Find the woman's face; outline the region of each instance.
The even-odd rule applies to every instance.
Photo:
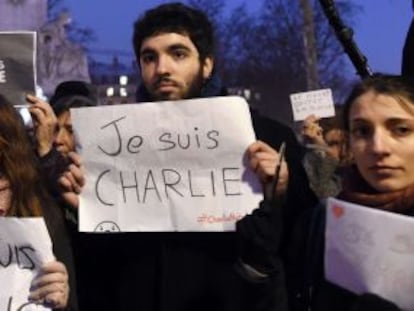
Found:
[[[351,107],[349,115],[350,129],[350,148],[359,171],[364,179],[375,189],[380,192],[388,192],[403,189],[410,185],[414,184],[414,112],[408,111],[394,98],[387,95],[377,94],[371,91],[356,98]],[[406,101],[408,108],[412,109],[414,104]]]

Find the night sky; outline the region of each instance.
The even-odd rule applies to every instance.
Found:
[[[363,54],[368,58],[368,62],[372,70],[393,73],[400,73],[401,52],[408,27],[413,13],[410,0],[349,0],[360,6],[361,10],[356,15],[352,27],[355,33],[354,38]],[[133,21],[145,10],[161,3],[170,2],[158,0],[117,0],[102,0],[96,1],[74,0],[63,0],[63,4],[71,13],[74,22],[81,26],[93,29],[98,40],[90,45],[91,50],[120,50],[132,54],[131,41]],[[227,0],[227,7],[231,8],[242,2],[237,0]],[[250,9],[258,9],[252,4],[260,1],[247,1]]]

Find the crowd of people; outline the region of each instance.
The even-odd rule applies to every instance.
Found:
[[[355,84],[336,119],[320,120],[312,114],[303,123],[300,142],[290,128],[251,109],[252,122],[257,140],[246,149],[248,164],[262,184],[264,198],[258,207],[238,221],[234,232],[136,232],[109,234],[78,233],[78,211],[82,208],[79,197],[86,182],[81,158],[76,149],[76,139],[73,134],[70,108],[95,106],[99,104],[97,94],[92,85],[78,81],[68,81],[59,85],[49,103],[27,94],[34,125],[32,133],[28,132],[13,105],[0,95],[0,215],[21,217],[40,216],[44,217],[52,242],[56,260],[45,265],[34,280],[29,300],[56,310],[139,310],[145,311],[226,310],[268,311],[273,310],[401,310],[397,301],[391,301],[373,292],[355,294],[328,281],[324,274],[324,242],[326,198],[335,197],[345,201],[409,216],[414,214],[414,168],[411,164],[414,153],[414,81],[406,76],[375,74]],[[203,12],[181,3],[168,3],[149,10],[134,23],[133,43],[142,83],[137,87],[136,102],[162,102],[170,106],[177,100],[228,95],[216,69],[214,30],[212,24]],[[281,156],[282,143],[286,148],[285,156]]]

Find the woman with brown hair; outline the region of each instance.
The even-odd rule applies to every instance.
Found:
[[[32,282],[29,299],[33,302],[41,304],[53,309],[77,310],[76,292],[74,280],[72,252],[60,209],[56,207],[46,188],[39,172],[36,156],[27,131],[16,109],[0,93],[0,216],[27,217],[43,217],[50,235],[53,245],[53,252],[57,260],[44,265]]]
[[[371,208],[383,210],[408,216],[414,217],[414,81],[406,77],[379,74],[365,79],[354,87],[345,104],[343,112],[343,121],[349,149],[352,154],[354,163],[345,170],[342,192],[338,195],[338,199]],[[325,277],[324,264],[325,234],[325,206],[321,205],[298,221],[296,233],[291,246],[290,256],[287,265],[287,280],[290,297],[291,310],[344,310],[355,311],[359,310],[392,311],[400,310],[399,301],[389,301],[374,293],[365,293],[358,295],[328,281]],[[388,277],[387,282],[391,282]]]

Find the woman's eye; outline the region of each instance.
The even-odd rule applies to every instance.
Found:
[[[392,130],[393,134],[397,135],[398,136],[406,136],[412,133],[412,129],[408,126],[404,125],[398,125],[400,126],[395,126]]]

